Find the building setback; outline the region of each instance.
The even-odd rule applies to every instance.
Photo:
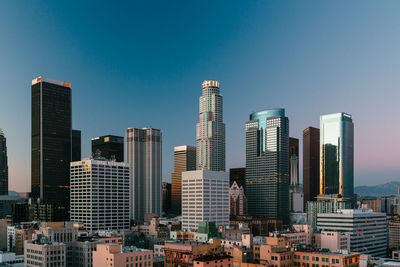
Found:
[[[219,226],[225,226],[229,225],[229,214],[230,210],[229,203],[229,173],[204,170],[198,170],[196,171],[188,171],[182,173],[182,229],[190,230],[189,229],[197,230],[198,226],[198,222],[206,221],[210,222],[214,222]]]
[[[303,132],[303,181],[304,203],[304,207],[306,207],[308,201],[316,201],[316,197],[319,193],[319,177],[320,173],[319,170],[320,150],[319,146],[320,138],[320,133],[319,129],[311,127],[307,127]]]
[[[40,198],[47,204],[53,204],[55,211],[55,221],[69,221],[69,167],[72,157],[72,122],[71,99],[71,85],[68,83],[40,77],[32,80],[32,114],[31,169],[31,197],[36,199]]]
[[[281,219],[284,223],[288,223],[289,219],[289,122],[284,109],[269,109],[250,114],[250,120],[246,122],[246,194],[248,202],[248,215],[255,216]]]
[[[111,161],[88,159],[71,163],[71,221],[83,223],[86,229],[90,231],[111,230],[128,230],[130,227],[130,169],[129,163],[124,163]]]
[[[127,162],[129,162],[131,167],[131,219],[136,220],[144,220],[144,213],[155,213],[161,216],[162,208],[162,135],[161,130],[152,128],[145,128],[141,129],[137,128],[129,128],[126,130],[127,152]]]
[[[171,174],[172,190],[172,194],[171,198],[172,204],[172,208],[171,212],[176,215],[181,215],[181,206],[182,184],[182,172],[194,170],[196,169],[196,147],[190,146],[178,146],[174,148],[174,170]]]
[[[124,138],[120,136],[108,135],[104,135],[106,136],[103,136],[92,138],[91,142],[92,146],[92,155],[97,155],[98,152],[102,158],[103,157],[109,160],[114,160],[118,162],[123,162],[124,160]]]
[[[7,149],[6,138],[1,128],[0,130],[0,195],[8,195],[8,166],[7,153]]]
[[[220,94],[220,85],[218,81],[212,80],[207,80],[202,83],[203,93],[199,101],[199,122],[196,126],[196,160],[197,170],[225,171],[225,125],[223,122],[223,104],[222,97]]]
[[[321,130],[320,141],[320,194],[337,194],[347,199],[352,199],[354,196],[354,126],[351,115],[344,113],[335,113],[337,114],[322,115],[320,119],[320,126]]]

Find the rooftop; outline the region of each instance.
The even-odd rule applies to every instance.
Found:
[[[194,259],[194,261],[207,261],[218,260],[223,259],[232,258],[232,257],[226,254],[213,254],[209,255],[204,255]]]

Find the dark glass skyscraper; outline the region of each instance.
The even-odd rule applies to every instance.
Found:
[[[70,184],[70,177],[69,172],[72,153],[72,123],[71,100],[71,91],[70,84],[63,82],[40,77],[32,80],[32,140],[31,144],[32,148],[31,153],[31,198],[39,198],[46,204],[50,204],[54,206],[54,210],[55,221],[65,221],[69,220],[69,216],[68,212],[69,208]]]
[[[1,128],[0,130],[0,195],[8,195],[8,166],[7,153],[7,149],[6,138]]]
[[[308,201],[317,201],[316,197],[319,193],[319,177],[320,173],[319,170],[320,166],[319,164],[320,150],[319,146],[320,142],[320,131],[318,128],[308,127],[303,132],[303,181],[304,203],[305,208]]]
[[[77,130],[72,130],[72,161],[80,161],[81,159],[81,131]]]
[[[336,194],[340,197],[347,199],[353,199],[354,195],[354,126],[351,115],[344,113],[335,113],[337,114],[322,115],[320,121],[321,130],[320,141],[320,194]]]
[[[289,178],[290,184],[291,186],[295,186],[299,185],[299,139],[290,137],[289,140],[289,174],[290,180]]]
[[[288,223],[289,219],[289,122],[284,109],[271,109],[257,112],[251,114],[250,119],[246,124],[246,193],[248,201],[248,215],[257,216],[281,219],[284,223]]]
[[[101,154],[101,156],[111,161],[114,157],[117,162],[123,162],[124,160],[124,138],[120,136],[108,135],[104,136],[102,136],[94,138],[92,138],[92,154],[96,154],[99,151]]]

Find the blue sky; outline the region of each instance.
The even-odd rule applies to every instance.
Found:
[[[319,115],[343,111],[352,114],[355,125],[355,184],[371,185],[393,180],[400,180],[400,168],[398,152],[400,145],[399,105],[400,35],[399,1],[248,1],[119,1],[9,1],[3,2],[0,14],[0,126],[6,133],[8,141],[11,190],[30,191],[30,83],[35,77],[40,76],[71,82],[73,92],[73,127],[82,130],[83,156],[89,156],[91,137],[107,134],[124,135],[126,127],[154,127],[163,130],[163,179],[169,181],[173,165],[173,145],[195,145],[195,124],[198,120],[198,99],[201,94],[201,82],[206,79],[219,79],[224,100],[224,117],[227,133],[227,167],[240,167],[245,165],[244,150],[244,124],[251,112],[265,108],[284,107],[289,118],[291,136],[301,138],[303,129],[309,126],[319,127]]]

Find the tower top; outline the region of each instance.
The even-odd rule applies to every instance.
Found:
[[[71,87],[71,84],[66,82],[56,80],[48,78],[45,78],[41,76],[38,77],[32,80],[32,85],[33,85],[40,82],[45,82],[54,84],[67,87]]]
[[[204,88],[211,87],[215,87],[220,88],[220,85],[218,81],[214,80],[205,80],[204,82],[203,80],[202,87]]]
[[[4,136],[4,133],[2,129],[0,127],[0,136]]]

